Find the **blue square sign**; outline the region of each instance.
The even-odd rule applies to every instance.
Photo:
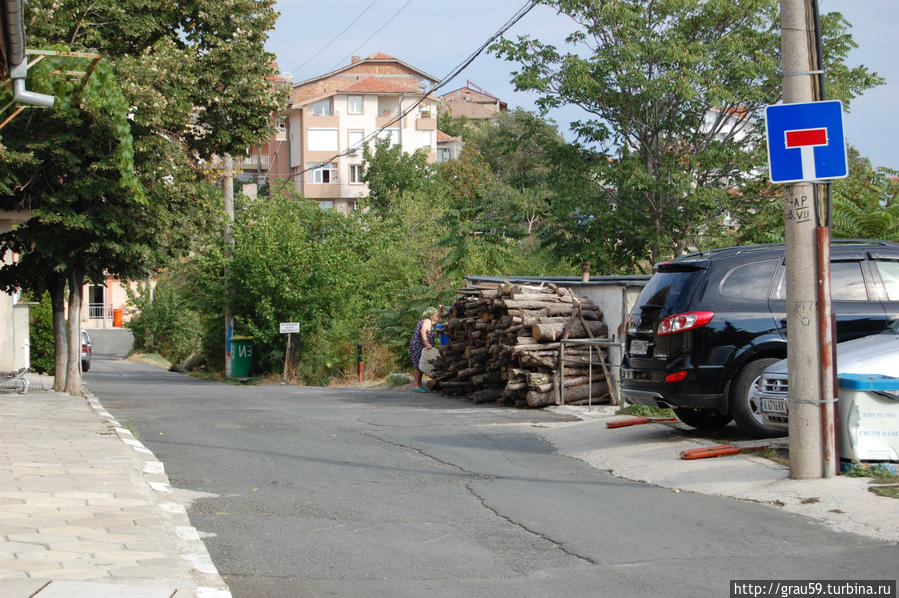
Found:
[[[770,180],[774,183],[787,183],[845,178],[848,174],[848,163],[842,116],[842,104],[839,100],[818,102],[772,105],[766,107],[765,116],[768,149]]]

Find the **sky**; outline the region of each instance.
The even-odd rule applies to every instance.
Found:
[[[474,52],[501,27],[525,4],[524,0],[332,0],[324,4],[295,0],[279,0],[276,5],[281,15],[267,44],[267,49],[275,54],[282,72],[291,74],[295,83],[347,65],[353,55],[365,57],[380,52],[393,56],[440,80]],[[899,101],[899,64],[893,38],[899,18],[899,0],[819,0],[821,13],[840,11],[851,25],[850,31],[859,47],[850,53],[848,63],[852,66],[863,64],[886,79],[885,84],[855,99],[843,119],[847,140],[876,166],[899,169],[899,119],[895,116]],[[439,95],[464,86],[468,80],[508,103],[510,109],[517,107],[534,110],[536,94],[514,91],[509,74],[517,68],[516,64],[501,60],[485,51],[458,76],[440,90]],[[507,32],[506,37],[526,35],[561,46],[566,35],[575,29],[573,21],[544,6],[537,6]],[[573,139],[568,123],[587,116],[577,108],[569,107],[549,113],[567,139]]]

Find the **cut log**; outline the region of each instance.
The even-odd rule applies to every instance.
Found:
[[[608,394],[608,385],[604,382],[597,382],[592,384],[592,388],[586,384],[566,388],[564,394],[565,402],[588,398],[591,391],[594,399],[598,401],[598,397]],[[554,391],[542,392],[531,390],[526,395],[527,404],[532,407],[541,407],[556,404],[555,395]]]
[[[544,323],[536,323],[531,328],[532,337],[539,342],[548,342],[560,340],[565,332],[567,326],[568,338],[605,338],[608,334],[608,326],[603,322],[590,320],[586,321],[587,329],[578,319],[571,322],[562,323],[558,322]]]

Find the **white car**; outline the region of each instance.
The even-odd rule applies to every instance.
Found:
[[[837,344],[837,374],[884,374],[894,376],[899,365],[899,319],[893,321],[890,327],[882,333],[843,342]],[[771,365],[762,372],[750,394],[751,406],[770,427],[786,432],[788,425],[788,383],[787,360],[785,359]]]
[[[82,371],[85,372],[89,370],[92,356],[92,343],[86,329],[81,329],[81,359]]]

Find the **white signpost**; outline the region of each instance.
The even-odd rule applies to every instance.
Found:
[[[300,332],[300,323],[296,322],[281,322],[279,325],[279,330],[281,334],[288,334],[286,348],[284,365],[282,377],[282,381],[287,382],[289,359],[291,348],[291,334]]]

